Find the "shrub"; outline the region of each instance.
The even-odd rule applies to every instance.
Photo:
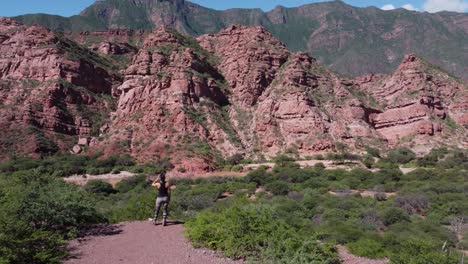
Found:
[[[91,180],[93,181],[89,181],[84,187],[86,191],[97,194],[101,194],[108,195],[115,192],[115,191],[111,184],[108,183],[102,180]]]
[[[237,153],[233,155],[226,160],[226,163],[229,165],[236,165],[240,164],[243,160],[244,158],[242,154],[238,153]]]
[[[451,254],[441,251],[441,245],[436,245],[430,241],[425,240],[416,238],[413,238],[402,242],[398,252],[394,252],[390,257],[392,263],[399,264],[458,264],[459,258],[458,254]]]
[[[250,183],[254,182],[258,185],[256,186],[262,186],[266,184],[275,180],[273,176],[269,173],[266,171],[266,167],[262,166],[254,170],[249,172],[245,178],[246,181]]]
[[[371,168],[373,167],[375,163],[374,158],[370,157],[366,157],[366,159],[365,157],[363,161],[362,161],[365,167],[370,169]]]
[[[317,163],[314,165],[314,168],[319,170],[323,170],[327,167],[321,162]]]
[[[416,154],[409,149],[407,148],[396,148],[398,149],[391,150],[388,154],[386,159],[391,162],[394,163],[405,164],[410,162],[416,158]]]
[[[376,194],[375,192],[374,198],[378,201],[383,202],[381,201],[386,201],[388,198],[386,194],[387,193],[381,192],[377,192]]]
[[[358,241],[349,243],[348,242],[347,246],[354,255],[371,258],[374,259],[383,258],[386,256],[386,252],[383,244],[377,241],[370,239],[359,239]]]
[[[207,247],[217,250],[221,250],[227,256],[235,258],[251,257],[263,263],[336,263],[337,259],[332,247],[326,244],[319,244],[314,237],[309,236],[305,233],[299,233],[282,221],[275,218],[272,208],[266,205],[246,204],[244,199],[226,207],[220,207],[200,213],[186,223],[188,237],[196,247]]]
[[[132,176],[134,177],[124,179],[116,184],[115,190],[121,193],[125,193],[128,192],[136,187],[137,185],[145,183],[146,179],[146,176],[144,175],[140,175],[138,176]]]
[[[289,191],[289,187],[287,183],[280,181],[274,181],[276,182],[272,182],[265,185],[266,189],[275,195],[287,195]]]
[[[409,214],[423,214],[429,209],[430,205],[428,198],[424,195],[420,194],[411,194],[409,195],[405,195],[397,196],[394,201],[395,205],[396,206],[403,209],[404,210]]]
[[[399,208],[393,207],[389,207],[383,211],[382,218],[385,225],[388,226],[397,223],[402,222],[409,221],[410,218],[406,212]]]
[[[380,151],[378,149],[370,147],[366,147],[366,151],[370,156],[378,158],[382,157],[380,155]]]
[[[319,154],[315,156],[315,159],[318,160],[324,160],[325,159],[323,155],[321,154]]]
[[[235,172],[242,172],[243,170],[243,166],[239,165],[234,165],[231,170]]]
[[[277,155],[273,160],[276,165],[280,167],[284,167],[290,165],[288,164],[294,163],[294,159],[289,157],[289,156],[282,154],[281,155]]]
[[[51,177],[29,173],[21,175],[17,173],[15,178],[5,181],[0,174],[0,263],[60,263],[61,259],[65,254],[64,249],[65,240],[74,237],[78,231],[88,225],[106,221],[103,217],[98,213],[86,193],[77,187],[55,179]]]

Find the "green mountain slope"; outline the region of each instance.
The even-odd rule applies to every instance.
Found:
[[[281,40],[293,51],[301,50],[309,52],[333,70],[346,75],[359,75],[377,72],[388,73],[393,71],[406,53],[415,53],[426,58],[432,63],[436,64],[458,77],[468,80],[468,14],[444,12],[434,14],[414,12],[402,9],[384,11],[374,7],[366,8],[353,7],[339,1],[311,4],[293,8],[278,7],[268,12],[257,9],[234,9],[223,11],[214,10],[183,0],[105,0],[97,2],[86,9],[79,15],[67,18],[42,14],[25,15],[14,18],[28,25],[36,23],[54,30],[65,31],[83,31],[104,30],[112,28],[148,29],[164,25],[169,25],[185,33],[196,36],[207,33],[213,33],[232,24],[261,25],[265,27]]]

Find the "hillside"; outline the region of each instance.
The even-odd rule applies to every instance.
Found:
[[[232,26],[215,34],[206,34],[195,39],[167,27],[160,27],[150,32],[111,31],[78,36],[93,41],[83,45],[39,26],[28,27],[8,19],[2,19],[0,26],[0,76],[2,92],[0,112],[0,123],[5,133],[1,140],[2,158],[26,155],[40,156],[57,152],[103,152],[107,155],[128,154],[141,161],[169,158],[179,171],[212,170],[225,159],[236,154],[256,160],[263,160],[280,152],[288,152],[302,157],[324,152],[348,150],[359,151],[371,146],[381,149],[402,145],[424,152],[433,147],[443,145],[463,147],[466,143],[467,107],[467,86],[415,55],[407,55],[396,71],[390,75],[373,75],[350,79],[343,78],[324,67],[317,60],[306,53],[289,51],[286,46],[263,27]]]
[[[384,11],[374,7],[364,8],[353,7],[339,1],[311,4],[293,8],[278,7],[268,12],[257,9],[234,9],[219,11],[203,7],[185,0],[140,0],[136,1],[118,0],[97,1],[78,15],[68,18],[43,14],[24,15],[13,18],[28,25],[39,24],[56,31],[71,31],[75,32],[103,30],[122,28],[138,30],[150,30],[164,25],[173,27],[179,31],[194,36],[216,32],[233,24],[250,25],[261,25],[282,41],[291,51],[305,51],[333,70],[341,74],[355,76],[373,73],[390,73],[396,68],[405,54],[414,53],[443,68],[456,76],[468,80],[467,66],[468,56],[468,14],[444,12],[434,14],[417,12],[400,9]]]

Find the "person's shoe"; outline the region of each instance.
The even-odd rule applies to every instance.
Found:
[[[149,220],[152,225],[157,225],[157,223],[156,219],[152,218],[147,219]]]
[[[167,222],[166,218],[164,218],[162,224],[164,226],[168,225],[167,224]]]

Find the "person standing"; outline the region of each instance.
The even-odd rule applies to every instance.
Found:
[[[162,223],[163,226],[166,226],[167,222],[168,210],[170,199],[171,189],[175,189],[175,186],[171,186],[169,182],[167,181],[165,172],[162,172],[158,178],[151,185],[157,189],[158,189],[158,194],[156,199],[155,206],[154,218],[151,220],[152,224],[157,225],[157,221],[159,213],[161,207],[163,208]]]

